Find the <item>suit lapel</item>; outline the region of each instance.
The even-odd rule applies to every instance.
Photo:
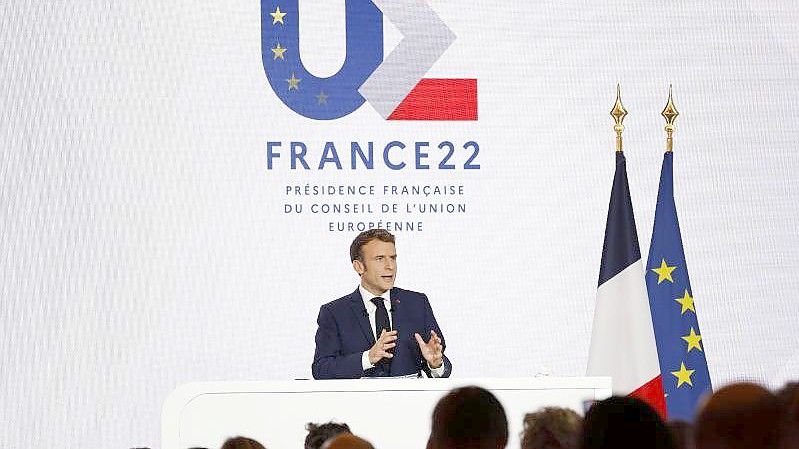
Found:
[[[375,342],[373,330],[364,306],[363,300],[358,289],[356,288],[355,292],[350,295],[350,306],[355,319],[358,323],[362,331],[365,338],[371,347]]]

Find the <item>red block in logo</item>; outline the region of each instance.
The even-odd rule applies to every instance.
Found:
[[[464,120],[477,120],[477,79],[421,79],[408,95],[389,116],[387,120],[444,120],[449,121]]]

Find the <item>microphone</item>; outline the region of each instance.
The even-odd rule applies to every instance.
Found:
[[[362,309],[362,313],[363,317],[368,318],[368,316],[369,316],[367,311],[364,307],[364,309]]]

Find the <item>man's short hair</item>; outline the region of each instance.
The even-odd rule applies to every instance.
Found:
[[[696,449],[693,424],[689,422],[681,420],[674,420],[667,422],[667,427],[668,427],[673,440],[675,449]]]
[[[644,402],[632,397],[613,396],[607,399],[595,403],[587,412],[584,419],[580,445],[580,449],[616,449],[622,447],[657,449],[673,449],[674,445],[670,432],[657,412]]]
[[[265,449],[263,445],[257,441],[253,439],[240,436],[227,439],[220,449]]]
[[[341,433],[351,433],[349,426],[345,423],[336,423],[331,421],[323,424],[307,423],[306,428],[308,434],[305,439],[304,449],[318,449],[329,439]]]
[[[373,445],[368,441],[362,438],[347,432],[332,437],[323,444],[322,448],[327,449],[375,449]]]
[[[799,448],[799,382],[790,382],[777,392],[777,397],[780,407],[782,416],[781,421],[781,433],[780,437],[781,443],[780,447],[783,449],[793,448],[791,449]]]
[[[388,243],[395,243],[395,236],[385,229],[375,228],[361,232],[353,241],[350,247],[350,254],[351,262],[357,260],[363,261],[362,247],[371,241],[376,239]]]
[[[498,399],[490,392],[482,388],[474,386],[469,386],[452,390],[437,403],[432,416],[432,428],[430,438],[428,442],[428,449],[446,449],[450,448],[475,449],[495,449],[504,447],[507,443],[508,437],[508,423],[504,409]]]
[[[521,449],[570,449],[576,447],[582,424],[582,418],[574,410],[558,407],[545,407],[536,412],[526,414],[524,418],[524,427],[521,440]]]
[[[757,384],[743,382],[728,385],[714,392],[701,409],[695,423],[696,429],[695,433],[696,447],[700,449],[746,449],[750,448],[767,449],[777,449],[779,442],[779,425],[780,409],[777,397],[767,389]]]

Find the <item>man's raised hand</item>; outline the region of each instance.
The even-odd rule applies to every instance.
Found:
[[[415,338],[420,348],[422,355],[432,369],[438,369],[443,363],[443,350],[442,341],[435,331],[431,330],[429,342],[425,343],[421,336],[417,333],[415,334]]]
[[[373,365],[376,365],[382,358],[392,358],[394,355],[387,351],[396,346],[397,334],[397,330],[389,331],[383,329],[379,337],[368,353],[369,362]]]

